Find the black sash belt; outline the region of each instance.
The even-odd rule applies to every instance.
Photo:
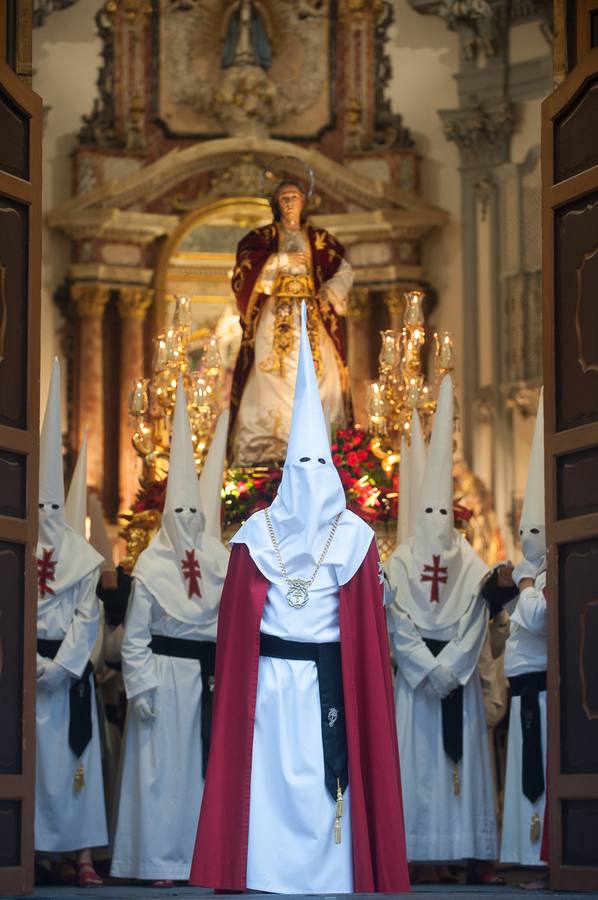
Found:
[[[540,709],[539,704],[539,693],[546,690],[546,671],[520,674],[509,679],[512,697],[521,696],[521,707],[520,712],[522,735],[522,792],[533,805],[545,791],[544,769],[542,749]]]
[[[202,690],[201,726],[202,738],[202,767],[204,778],[206,774],[210,745],[212,714],[216,643],[209,641],[198,641],[158,635],[154,635],[149,645],[154,654],[183,659],[197,660],[201,666]]]
[[[463,752],[463,688],[460,684],[455,690],[441,701],[442,726],[443,734],[443,744],[445,752],[454,765],[458,765],[462,758]],[[422,639],[435,658],[449,642],[426,638]]]
[[[348,758],[343,690],[340,643],[336,642],[322,643],[306,643],[286,640],[273,636],[260,633],[260,655],[279,659],[312,661],[317,665],[320,698],[322,739],[325,768],[325,784],[333,800],[337,800],[338,784],[343,794],[348,784]]]
[[[80,679],[75,680],[71,677],[72,682],[69,692],[69,746],[77,758],[81,756],[91,740],[92,732],[91,698],[92,694],[92,680],[90,676],[93,671],[93,665],[89,661]],[[62,640],[37,639],[37,652],[45,658],[54,659],[57,654],[62,642]]]

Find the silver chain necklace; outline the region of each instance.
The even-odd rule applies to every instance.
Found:
[[[309,591],[315,580],[318,572],[329,550],[342,514],[342,511],[337,514],[333,521],[332,527],[314,571],[310,579],[292,578],[288,575],[275,534],[268,509],[264,508],[264,512],[270,537],[281,572],[289,588],[286,595],[287,600],[290,606],[296,609],[300,609],[305,606],[309,599]]]

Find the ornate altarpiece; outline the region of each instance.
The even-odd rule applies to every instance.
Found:
[[[233,301],[227,279],[239,234],[270,217],[259,192],[259,174],[272,157],[293,156],[314,168],[318,183],[310,218],[333,232],[345,245],[356,274],[347,323],[349,361],[356,418],[363,421],[365,381],[375,376],[379,329],[400,324],[402,292],[426,281],[421,262],[421,242],[431,230],[444,226],[446,214],[419,198],[419,159],[411,137],[384,94],[392,72],[385,48],[393,15],[391,3],[378,0],[154,0],[107,0],[95,18],[104,47],[96,100],[91,114],[85,117],[74,155],[74,198],[48,215],[48,224],[65,232],[74,243],[67,284],[56,295],[71,325],[70,444],[76,449],[83,424],[90,428],[89,483],[103,488],[105,508],[111,517],[129,504],[137,483],[137,461],[129,440],[128,397],[130,382],[150,366],[151,337],[168,315],[169,296],[177,292],[192,295],[197,336],[212,326]],[[436,300],[427,285],[429,309]]]

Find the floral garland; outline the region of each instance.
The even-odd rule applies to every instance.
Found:
[[[370,449],[371,437],[360,428],[337,429],[331,446],[332,460],[337,469],[346,495],[347,507],[368,522],[396,523],[398,500],[398,475],[396,471],[389,476],[382,468],[381,462]],[[223,505],[223,526],[239,525],[255,512],[270,505],[276,495],[282,475],[282,469],[278,467],[252,467],[254,468],[228,469],[222,493]],[[150,509],[162,510],[167,480],[142,484],[132,507],[133,514],[138,514]]]
[[[346,496],[348,508],[369,522],[396,522],[398,498],[398,474],[387,475],[382,468],[380,460],[370,450],[371,437],[362,429],[337,429],[331,448],[332,460],[338,471]],[[255,512],[270,505],[276,494],[282,475],[282,468],[257,468],[248,469],[229,469],[223,490],[224,510],[224,526],[239,524]]]

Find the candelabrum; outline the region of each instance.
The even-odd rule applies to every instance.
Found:
[[[217,413],[218,386],[222,372],[222,366],[216,338],[210,336],[204,345],[199,370],[190,371],[187,349],[191,333],[191,311],[189,298],[177,297],[171,326],[154,339],[154,352],[151,378],[137,378],[133,384],[128,407],[134,424],[132,443],[143,462],[143,482],[159,481],[167,475],[172,421],[178,378],[182,374],[187,401],[196,466],[200,467]]]
[[[431,425],[431,417],[436,407],[438,389],[444,376],[454,371],[453,337],[449,332],[436,332],[433,336],[433,355],[430,379],[426,379],[422,362],[422,351],[426,338],[423,309],[424,292],[415,290],[405,293],[405,310],[402,330],[382,330],[378,379],[368,386],[367,399],[367,412],[371,431],[373,435],[372,450],[383,462],[383,467],[388,471],[398,462],[401,437],[409,434],[413,410],[418,409],[424,435],[428,435]]]

